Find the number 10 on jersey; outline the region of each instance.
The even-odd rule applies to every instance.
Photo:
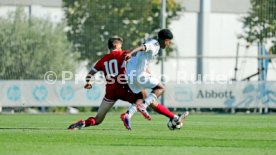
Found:
[[[107,76],[112,77],[113,77],[117,76],[119,72],[118,71],[118,63],[116,59],[113,59],[109,61],[105,61],[104,63],[105,69]]]

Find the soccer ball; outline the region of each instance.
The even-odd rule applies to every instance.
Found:
[[[171,130],[177,130],[182,129],[180,128],[184,125],[183,124],[182,122],[178,124],[173,121],[174,120],[169,120],[167,124],[167,127]]]

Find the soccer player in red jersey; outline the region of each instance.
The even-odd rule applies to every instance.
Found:
[[[126,81],[125,76],[125,63],[124,57],[129,51],[121,49],[123,40],[118,37],[113,37],[108,40],[108,48],[110,49],[110,53],[102,57],[92,68],[86,77],[87,84],[83,87],[87,89],[92,89],[92,84],[91,77],[99,71],[103,72],[106,79],[106,93],[99,108],[96,117],[90,117],[84,121],[85,120],[81,120],[69,126],[68,129],[79,129],[90,126],[99,125],[103,121],[105,117],[107,112],[111,109],[117,100],[120,99],[131,103],[135,103],[138,99],[142,99],[146,97],[146,91],[142,91],[141,93],[135,94],[130,90]],[[127,119],[128,119],[125,115],[121,115],[121,118],[124,123],[125,127],[130,130],[131,126]]]

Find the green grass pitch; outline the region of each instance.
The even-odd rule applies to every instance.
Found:
[[[148,121],[137,114],[133,117],[133,131],[126,130],[119,118],[120,113],[114,112],[109,112],[105,121],[100,126],[90,127],[83,130],[70,131],[66,130],[67,126],[73,122],[82,119],[92,116],[92,114],[69,115],[61,114],[50,114],[30,115],[24,114],[4,115],[0,115],[0,155],[46,155],[50,154],[55,155],[93,155],[97,154],[106,155],[125,155],[138,154],[163,155],[210,154],[227,155],[248,154],[252,155],[257,154],[276,154],[276,115],[223,115],[191,114],[185,123],[183,129],[176,131],[171,131],[165,126],[168,119],[163,116],[155,114],[152,115],[152,121]]]

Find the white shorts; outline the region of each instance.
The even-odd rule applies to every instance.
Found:
[[[129,77],[128,78],[128,85],[132,92],[137,94],[137,93],[141,92],[142,89],[151,89],[155,87],[159,84],[159,80],[155,77],[149,74],[143,74],[145,75],[141,75],[137,77],[138,76],[131,77],[133,78]]]

